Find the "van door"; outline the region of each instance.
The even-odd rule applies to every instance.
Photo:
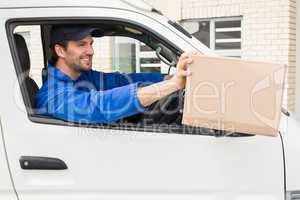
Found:
[[[5,150],[5,143],[3,139],[2,126],[1,121],[1,117],[0,120],[0,178],[1,176],[0,183],[0,199],[3,200],[17,200],[17,197],[15,192],[13,186],[11,178],[9,171],[7,160],[6,158],[7,158]]]
[[[20,200],[100,200],[119,200],[124,199],[137,200],[156,199],[173,200],[224,199],[228,200],[239,199],[269,199],[284,200],[284,168],[282,146],[280,137],[272,138],[259,136],[247,137],[216,137],[199,135],[177,134],[170,134],[163,132],[116,130],[105,128],[68,126],[68,124],[50,124],[44,119],[37,123],[29,120],[21,96],[13,61],[9,48],[8,42],[2,42],[1,54],[3,59],[0,77],[1,83],[0,88],[6,96],[2,98],[3,127],[9,161],[15,186]],[[5,23],[7,19],[12,18],[73,17],[113,18],[136,23],[155,31],[177,45],[184,51],[194,50],[179,32],[176,32],[167,25],[167,21],[155,19],[139,13],[127,10],[89,7],[81,8],[28,8],[21,11],[12,9],[1,13],[0,32],[1,38],[6,38]],[[32,160],[37,164],[48,162],[47,170],[29,169]]]

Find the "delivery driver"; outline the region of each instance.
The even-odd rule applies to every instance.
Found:
[[[92,70],[92,60],[94,52],[92,47],[93,41],[93,37],[100,37],[101,33],[98,29],[89,27],[84,25],[56,25],[51,30],[51,36],[50,43],[52,52],[52,56],[49,62],[45,79],[42,86],[36,96],[36,103],[37,113],[72,122],[85,123],[112,123],[120,119],[145,111],[149,105],[174,92],[185,87],[186,76],[188,76],[187,65],[193,61],[186,53],[181,56],[177,65],[177,74],[173,76],[167,76],[157,73],[134,73],[130,74],[110,73],[105,73]]]

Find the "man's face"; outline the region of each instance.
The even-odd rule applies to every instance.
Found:
[[[91,36],[87,36],[81,40],[75,41],[69,41],[64,53],[65,55],[65,61],[68,66],[72,69],[78,72],[87,71],[91,69],[92,67],[92,60],[94,52],[93,50],[92,43],[93,45],[93,40]]]

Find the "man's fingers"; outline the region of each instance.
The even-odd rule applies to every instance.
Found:
[[[188,64],[191,64],[193,61],[192,56],[191,58],[192,54],[191,52],[189,53],[183,53],[180,58],[178,64],[177,68],[178,72],[178,76],[181,77],[186,77],[191,75],[191,73],[188,67]]]
[[[187,54],[190,56],[197,55],[199,53],[195,51],[192,51]]]
[[[192,74],[192,72],[191,71],[187,69],[188,70],[182,70],[179,74],[179,75],[185,77],[193,75]]]
[[[182,60],[180,65],[178,69],[179,75],[182,76],[188,76],[192,73],[190,73],[190,69],[188,68],[188,64],[191,64],[193,62],[192,58],[187,58],[184,60]]]
[[[183,60],[184,59],[188,58],[189,56],[190,55],[186,52],[182,54],[181,55],[179,59],[179,62]]]
[[[199,52],[193,51],[189,52],[186,52],[182,53],[179,59],[179,61],[183,60],[184,59],[192,56],[195,55],[199,54]]]
[[[191,64],[193,61],[193,59],[189,57],[185,59],[180,62],[180,64],[179,68],[185,68],[187,64]]]

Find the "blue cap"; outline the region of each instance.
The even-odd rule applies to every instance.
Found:
[[[51,30],[50,35],[50,45],[52,46],[58,43],[65,41],[76,41],[80,40],[89,35],[91,35],[93,37],[99,37],[103,36],[103,32],[100,29],[91,27],[86,25],[70,24],[66,25],[54,25]]]

